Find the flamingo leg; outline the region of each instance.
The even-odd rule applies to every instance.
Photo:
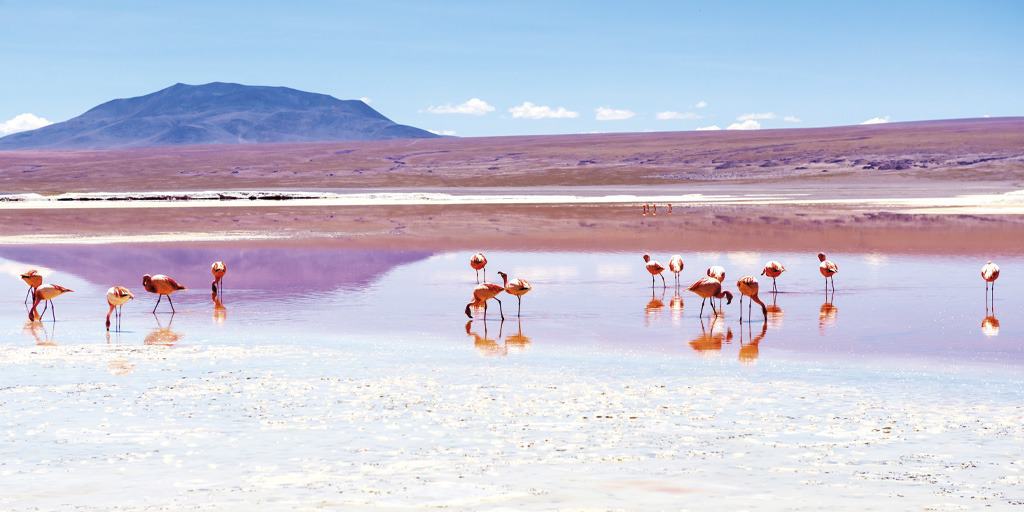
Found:
[[[742,309],[743,295],[741,294],[739,298],[739,303],[740,317],[739,319],[742,324],[743,317],[742,316]]]
[[[484,267],[483,270],[483,276],[485,283],[486,281],[486,267]]]
[[[652,289],[653,289],[655,285],[655,281],[654,274],[652,274]]]
[[[703,311],[705,304],[707,300],[705,297],[703,300],[702,298],[702,304],[699,316],[700,317],[702,318]]]
[[[521,296],[517,296],[517,317],[521,317]]]
[[[50,302],[50,308],[52,321],[54,322],[56,321],[55,316],[55,307],[52,302],[53,301],[47,301]]]
[[[752,311],[752,300],[750,299],[748,299],[748,320],[749,322],[751,315],[752,317],[751,309]]]
[[[168,299],[171,306],[172,312],[172,313],[176,313],[176,311],[173,305],[173,302],[170,295],[168,295]]]
[[[31,286],[30,288],[28,288],[24,302],[24,304],[28,304],[29,297],[31,296],[33,288],[32,290]]]
[[[773,292],[776,292],[777,294],[776,278],[773,278]]]
[[[483,303],[484,312],[485,330],[486,328],[486,322],[488,307],[486,299]],[[486,331],[485,333],[485,338],[486,336]]]
[[[41,322],[47,309],[48,303],[50,301],[43,301],[44,307],[42,311],[39,315],[39,319]]]
[[[659,274],[659,278],[660,276],[663,282],[663,288],[666,288],[667,286],[667,284],[665,278],[664,279],[663,274]]]
[[[498,302],[499,306],[499,311],[501,316],[501,320],[504,321],[505,318],[503,314],[502,302],[498,299],[495,297],[494,301],[495,300]]]
[[[478,285],[480,282],[480,271],[478,270],[476,270],[476,278]]]

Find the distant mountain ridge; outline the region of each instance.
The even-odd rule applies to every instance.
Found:
[[[177,84],[144,96],[112,100],[97,106],[74,118],[34,130],[12,134],[0,139],[0,149],[98,149],[199,144],[238,144],[415,138],[432,138],[438,136],[425,130],[395,123],[360,100],[340,100],[329,95],[306,92],[284,87],[252,86],[232,83],[214,82],[201,85]]]

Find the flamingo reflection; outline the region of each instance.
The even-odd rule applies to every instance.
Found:
[[[717,317],[711,319],[709,328],[705,329],[704,318],[700,320],[702,333],[689,342],[692,349],[702,355],[711,355],[715,354],[721,350],[723,342],[730,343],[733,338],[733,332],[727,325],[724,332],[720,329],[716,329]],[[722,325],[725,325],[723,321]]]
[[[24,325],[23,332],[31,335],[34,341],[37,346],[55,346],[57,345],[53,338],[56,324],[54,324],[54,328],[48,331],[43,323],[30,321]]]
[[[999,335],[1000,323],[997,317],[993,315],[986,316],[982,321],[981,326],[982,333],[986,336],[993,337]]]
[[[659,317],[664,306],[665,289],[663,287],[661,297],[656,297],[653,287],[652,289],[652,294],[650,299],[645,306],[645,326],[649,326],[653,320],[655,320]]]
[[[176,344],[184,336],[172,330],[174,317],[174,313],[171,313],[167,326],[164,327],[159,316],[155,314],[153,315],[157,323],[157,328],[153,330],[144,338],[144,345],[156,345],[171,346]]]
[[[213,319],[216,324],[222,324],[226,321],[227,315],[227,309],[224,304],[220,294],[215,293],[212,295],[213,307]]]
[[[508,350],[513,350],[517,352],[525,352],[529,347],[531,343],[531,339],[527,336],[523,334],[521,318],[517,323],[517,333],[508,335],[505,338],[505,344]]]
[[[506,356],[508,352],[506,347],[496,341],[501,338],[501,331],[503,327],[504,319],[499,323],[499,332],[497,338],[489,338],[487,322],[482,322],[484,327],[483,337],[471,330],[473,321],[469,320],[465,326],[466,334],[474,338],[474,346],[482,356],[490,357],[499,356]]]
[[[671,317],[674,325],[679,325],[683,315],[685,304],[677,289],[672,298],[670,299],[669,306]]]
[[[755,363],[759,355],[759,343],[763,340],[767,333],[768,324],[766,320],[762,325],[760,332],[757,336],[752,336],[752,324],[747,324],[749,342],[744,343],[743,336],[743,328],[741,324],[740,328],[740,347],[738,356],[741,363],[750,364]]]
[[[821,335],[824,335],[826,328],[835,324],[838,311],[838,308],[830,301],[833,299],[827,296],[826,301],[821,306],[819,312],[819,331]]]
[[[767,306],[767,321],[770,326],[774,328],[782,326],[784,313],[782,308],[777,303],[777,292],[772,292],[772,303]]]

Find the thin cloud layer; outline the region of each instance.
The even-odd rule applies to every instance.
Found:
[[[453,136],[457,135],[455,130],[443,130],[429,129],[426,131],[428,131],[437,135],[446,136]]]
[[[765,112],[761,113],[749,113],[741,115],[736,119],[739,121],[749,121],[770,120],[776,118],[776,114],[772,112]]]
[[[759,122],[753,119],[747,119],[740,122],[731,124],[725,129],[730,130],[756,130],[762,128]]]
[[[508,109],[513,118],[530,119],[553,119],[578,118],[578,112],[571,111],[562,107],[553,108],[545,105],[537,105],[531,102],[527,101],[519,105]]]
[[[696,131],[717,131],[722,129],[717,125],[708,125],[710,126],[699,127],[694,130]]]
[[[705,100],[699,100],[694,106],[694,108],[699,109],[707,108],[708,104]]]
[[[483,100],[478,98],[472,98],[462,103],[456,105],[448,104],[428,107],[426,111],[433,114],[457,114],[481,116],[494,111],[494,107]]]
[[[624,120],[629,119],[635,116],[635,112],[624,109],[617,109],[606,107],[598,107],[595,111],[595,119],[599,121],[605,121]]]
[[[661,120],[695,120],[700,119],[703,117],[692,112],[664,111],[656,113],[656,119]]]
[[[53,123],[47,119],[31,113],[23,113],[17,115],[12,118],[0,123],[0,136],[4,136],[19,132],[33,130],[49,125]]]
[[[799,123],[802,121],[799,117],[791,115],[783,117],[783,121],[790,123]]]

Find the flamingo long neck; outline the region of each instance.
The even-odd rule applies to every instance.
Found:
[[[113,312],[115,308],[114,304],[108,302],[108,306],[109,306],[108,312],[106,316],[106,325],[109,329],[110,323],[110,317]]]
[[[503,283],[503,287],[507,287],[508,285],[508,279],[507,274],[503,274],[502,277]]]
[[[34,295],[33,304],[28,314],[29,320],[33,321],[37,318],[38,314],[36,310],[40,301],[39,297]]]
[[[767,311],[767,307],[763,302],[758,296],[756,293],[755,294],[750,296],[750,299],[754,302],[761,306],[763,312],[766,316]]]

